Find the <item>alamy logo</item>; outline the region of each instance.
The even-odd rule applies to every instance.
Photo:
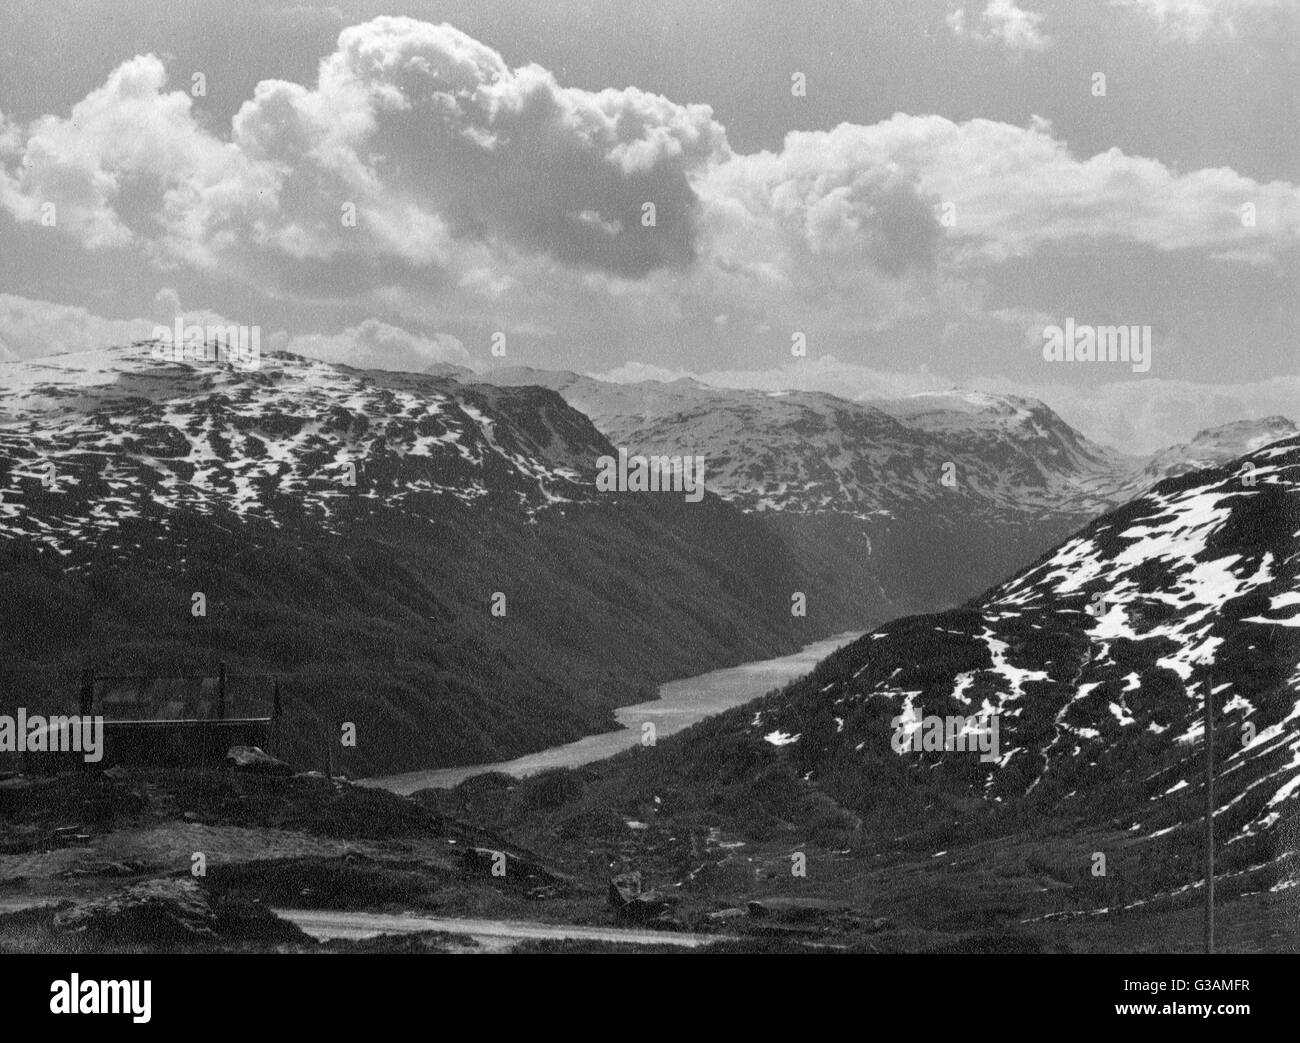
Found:
[[[79,975],[74,973],[69,980],[55,980],[51,985],[50,1012],[57,1014],[132,1014],[134,1023],[142,1024],[151,1021],[151,980],[81,980]]]
[[[1131,362],[1133,372],[1148,372],[1151,364],[1151,326],[1106,326],[1076,325],[1073,318],[1066,318],[1064,327],[1051,325],[1043,329],[1043,357],[1045,361],[1088,362]]]
[[[87,763],[97,763],[103,757],[103,717],[55,716],[28,715],[26,709],[19,707],[16,716],[0,715],[0,752],[15,753],[60,752],[80,752]]]
[[[173,327],[156,326],[153,331],[153,357],[161,361],[206,361],[227,362],[238,367],[256,369],[260,368],[260,326],[247,326],[234,324],[205,326],[194,324],[186,325],[182,317],[177,315]]]
[[[704,493],[704,456],[628,456],[627,448],[619,448],[617,460],[609,455],[600,456],[596,461],[599,471],[596,481],[597,491],[666,492],[683,492],[686,502],[700,502]]]
[[[999,714],[995,711],[988,711],[967,717],[959,715],[921,715],[914,706],[909,705],[903,713],[891,719],[890,725],[895,730],[890,744],[896,753],[915,752],[981,752],[980,761],[984,763],[998,760],[1000,756],[999,733]]]

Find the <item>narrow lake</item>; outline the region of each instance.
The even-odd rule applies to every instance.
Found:
[[[703,719],[762,696],[773,689],[808,673],[819,661],[838,648],[856,639],[861,633],[851,632],[807,645],[803,650],[783,657],[747,663],[660,685],[660,699],[618,708],[615,712],[620,728],[503,762],[410,772],[397,775],[358,780],[358,784],[384,788],[403,795],[425,788],[450,788],[469,777],[495,770],[520,777],[557,767],[569,768],[607,758],[640,742],[642,722],[654,722],[657,738],[664,738]]]

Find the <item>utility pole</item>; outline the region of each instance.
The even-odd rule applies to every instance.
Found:
[[[1214,835],[1213,830],[1214,808],[1214,734],[1213,677],[1206,680],[1204,704],[1205,722],[1205,768],[1206,776],[1205,789],[1206,795],[1205,818],[1205,903],[1204,940],[1205,952],[1211,955],[1214,951]]]

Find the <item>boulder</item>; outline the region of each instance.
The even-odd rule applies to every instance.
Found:
[[[71,933],[90,932],[101,933],[117,940],[131,940],[155,944],[179,941],[213,940],[217,937],[216,916],[201,888],[193,880],[155,879],[135,885],[116,895],[78,903],[56,914],[54,924],[57,929]]]
[[[181,944],[200,945],[217,941],[247,941],[300,944],[310,946],[315,944],[301,929],[256,903],[228,897],[214,899],[192,879],[157,878],[134,885],[116,895],[80,902],[55,914],[54,928],[69,933],[87,933],[107,941],[144,943],[152,947]]]
[[[707,916],[708,920],[715,922],[729,922],[742,919],[747,915],[746,911],[735,907],[731,907],[711,912]]]
[[[608,903],[614,911],[617,921],[626,923],[645,924],[666,918],[670,911],[672,903],[654,891],[643,891],[640,871],[635,871],[610,878],[608,892]]]
[[[609,905],[616,909],[621,907],[636,899],[642,893],[642,878],[639,870],[614,876],[609,882],[608,895]]]

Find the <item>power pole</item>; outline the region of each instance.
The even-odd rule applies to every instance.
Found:
[[[1214,835],[1213,830],[1214,808],[1214,733],[1213,680],[1211,676],[1206,680],[1204,706],[1205,720],[1205,768],[1206,776],[1205,839],[1205,901],[1204,940],[1205,952],[1211,955],[1214,951]]]

